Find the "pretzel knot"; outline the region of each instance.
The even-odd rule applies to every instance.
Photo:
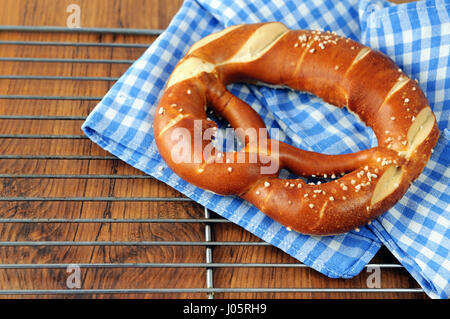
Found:
[[[329,32],[302,30],[289,30],[280,22],[233,26],[208,36],[194,44],[183,59],[178,63],[170,77],[156,110],[154,125],[155,138],[159,152],[170,168],[183,179],[201,188],[223,195],[237,195],[250,202],[263,212],[288,228],[307,234],[325,235],[345,232],[370,222],[391,207],[404,195],[412,181],[418,177],[426,164],[439,135],[435,117],[423,93],[417,83],[409,78],[386,56],[354,41]],[[341,108],[345,106],[374,131],[378,141],[377,147],[350,154],[328,155],[302,150],[271,138],[262,119],[250,106],[230,93],[225,85],[237,82],[260,82],[312,93],[329,103]],[[244,146],[238,151],[221,151],[211,142],[218,127],[215,121],[208,120],[205,110],[208,105],[236,129],[236,134]],[[282,179],[277,176],[282,168],[304,177],[319,176],[324,178],[324,183],[308,184],[302,179]]]

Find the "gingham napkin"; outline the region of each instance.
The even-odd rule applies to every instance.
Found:
[[[88,117],[82,128],[87,136],[103,148],[129,164],[162,181],[204,206],[226,218],[327,276],[335,278],[349,278],[358,274],[384,243],[406,267],[430,296],[446,298],[450,295],[449,237],[449,144],[448,125],[450,102],[450,25],[449,19],[450,5],[448,1],[423,2],[394,6],[385,1],[347,0],[254,0],[250,1],[212,0],[186,0],[166,30],[114,85]],[[424,173],[397,205],[371,225],[342,235],[321,237],[302,235],[288,230],[264,215],[251,205],[237,197],[223,197],[197,188],[181,179],[168,168],[158,153],[153,136],[152,126],[154,111],[163,88],[173,68],[194,42],[211,33],[235,24],[261,22],[280,21],[293,29],[310,29],[329,30],[365,43],[388,54],[413,78],[418,78],[438,119],[442,136]],[[261,115],[269,129],[280,129],[279,139],[304,149],[333,154],[353,152],[375,146],[377,142],[373,132],[344,110],[333,107],[310,95],[298,92],[234,83],[230,88],[233,93],[248,103]]]

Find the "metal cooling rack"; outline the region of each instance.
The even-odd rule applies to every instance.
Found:
[[[215,269],[228,267],[251,268],[267,267],[274,268],[301,268],[308,267],[301,263],[213,263],[213,249],[218,246],[268,246],[269,244],[261,241],[255,242],[240,241],[236,242],[222,241],[214,241],[212,234],[212,224],[230,222],[220,217],[211,217],[210,211],[205,208],[203,218],[180,219],[166,218],[72,218],[0,218],[0,223],[170,223],[201,223],[204,227],[204,241],[42,241],[1,241],[0,247],[17,247],[32,246],[36,247],[67,246],[200,246],[205,248],[204,262],[198,263],[78,263],[79,268],[121,268],[205,268],[205,287],[199,288],[111,289],[82,289],[16,290],[0,289],[0,295],[49,295],[105,294],[204,293],[209,298],[213,298],[215,293],[327,293],[423,293],[422,288],[245,288],[223,288],[214,286],[213,275]],[[149,197],[5,197],[0,197],[1,202],[34,202],[53,201],[82,202],[125,202],[140,201],[163,202],[191,202],[189,198]],[[51,27],[0,26],[0,32],[27,32],[86,33],[101,33],[125,35],[136,35],[157,36],[164,30],[121,29],[109,28],[81,28],[75,29]],[[149,44],[70,42],[32,41],[9,41],[0,41],[0,45],[29,46],[51,46],[78,47],[147,48]],[[0,174],[0,179],[151,179],[151,176],[130,175],[16,174]],[[0,62],[32,62],[87,64],[131,64],[135,60],[91,59],[81,59],[0,57]],[[0,154],[0,160],[116,160],[115,156],[71,155],[26,155]],[[85,81],[116,81],[118,77],[51,76],[45,75],[0,75],[0,79],[16,80]],[[0,95],[0,99],[17,100],[55,100],[100,101],[102,96],[48,96],[26,95]],[[0,114],[0,119],[13,120],[85,120],[85,116],[14,115]],[[66,269],[70,264],[62,263],[19,264],[0,263],[0,269]],[[1,134],[0,138],[17,139],[87,139],[82,135],[37,135]],[[393,268],[404,268],[399,264],[379,264],[369,263],[366,267]]]

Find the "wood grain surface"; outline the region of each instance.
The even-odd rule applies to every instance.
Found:
[[[205,242],[205,223],[191,221],[204,218],[204,209],[198,204],[187,201],[170,202],[111,200],[106,198],[148,198],[152,197],[183,198],[177,191],[151,178],[142,178],[141,172],[116,159],[109,159],[110,155],[84,137],[80,125],[98,101],[24,98],[0,98],[0,198],[0,218],[16,219],[59,218],[64,222],[9,222],[0,224],[0,264],[31,264],[28,268],[0,267],[0,290],[29,291],[29,294],[2,294],[1,298],[180,298],[208,298],[208,293],[183,291],[169,292],[165,290],[206,288],[206,267],[81,267],[81,289],[132,289],[132,293],[37,294],[30,290],[67,290],[67,268],[34,267],[45,264],[109,264],[206,263],[206,245],[153,245],[149,242]],[[182,0],[1,0],[0,25],[39,26],[66,26],[68,15],[66,9],[71,4],[79,4],[81,11],[81,27],[164,29],[182,4]],[[423,292],[378,292],[367,288],[372,272],[365,270],[352,279],[331,279],[309,268],[300,267],[215,267],[212,271],[214,288],[293,288],[297,289],[338,288],[333,292],[216,292],[214,298],[427,298]],[[0,79],[0,95],[94,97],[102,97],[128,67],[128,63],[69,63],[1,61],[0,76],[19,76],[107,77],[107,80]],[[0,44],[0,58],[54,58],[77,59],[136,60],[146,48]],[[99,33],[53,33],[0,31],[0,41],[36,41],[151,44],[156,37]],[[300,264],[295,260],[275,247],[260,245],[229,246],[216,245],[212,249],[213,262],[230,264],[253,263]],[[234,224],[223,222],[210,223],[213,240],[217,242],[238,241],[260,243],[259,239]],[[418,285],[403,267],[380,268],[381,289],[418,289]],[[398,264],[397,260],[383,247],[370,264]],[[143,218],[167,219],[176,218],[186,219],[192,222],[135,222]],[[33,242],[92,242],[88,245],[37,245]],[[117,218],[124,222],[83,222],[66,220]],[[135,242],[129,245],[102,245],[101,242]],[[141,293],[135,289],[155,289],[150,293]],[[126,178],[110,178],[106,175],[126,175]],[[75,199],[103,197],[101,201]],[[348,292],[343,289],[363,289],[363,292]],[[71,159],[70,156],[84,156],[80,159]],[[88,159],[94,156],[107,159]]]

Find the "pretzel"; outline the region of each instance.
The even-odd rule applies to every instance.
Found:
[[[384,213],[398,201],[424,169],[439,135],[435,117],[417,82],[409,78],[385,55],[359,43],[327,31],[291,30],[280,22],[236,25],[210,35],[195,43],[176,66],[169,78],[156,110],[153,127],[158,150],[169,167],[184,180],[203,189],[222,195],[237,195],[251,203],[264,213],[291,230],[306,234],[321,235],[337,234],[358,228]],[[227,91],[226,85],[235,82],[259,83],[312,93],[326,102],[341,108],[345,107],[374,131],[379,146],[351,154],[329,155],[302,150],[271,138],[261,117],[246,103]],[[213,136],[218,127],[216,122],[208,119],[205,111],[207,106],[229,122],[236,130],[243,147],[238,151],[222,151],[213,145]],[[313,176],[326,178],[322,183],[306,183],[303,178],[283,179],[278,177],[282,168],[304,177]],[[199,132],[205,135],[197,142],[191,137]],[[255,142],[265,138],[267,148]],[[175,155],[189,149],[181,160]],[[247,131],[256,132],[256,136],[248,137]],[[278,167],[273,172],[269,167]]]

